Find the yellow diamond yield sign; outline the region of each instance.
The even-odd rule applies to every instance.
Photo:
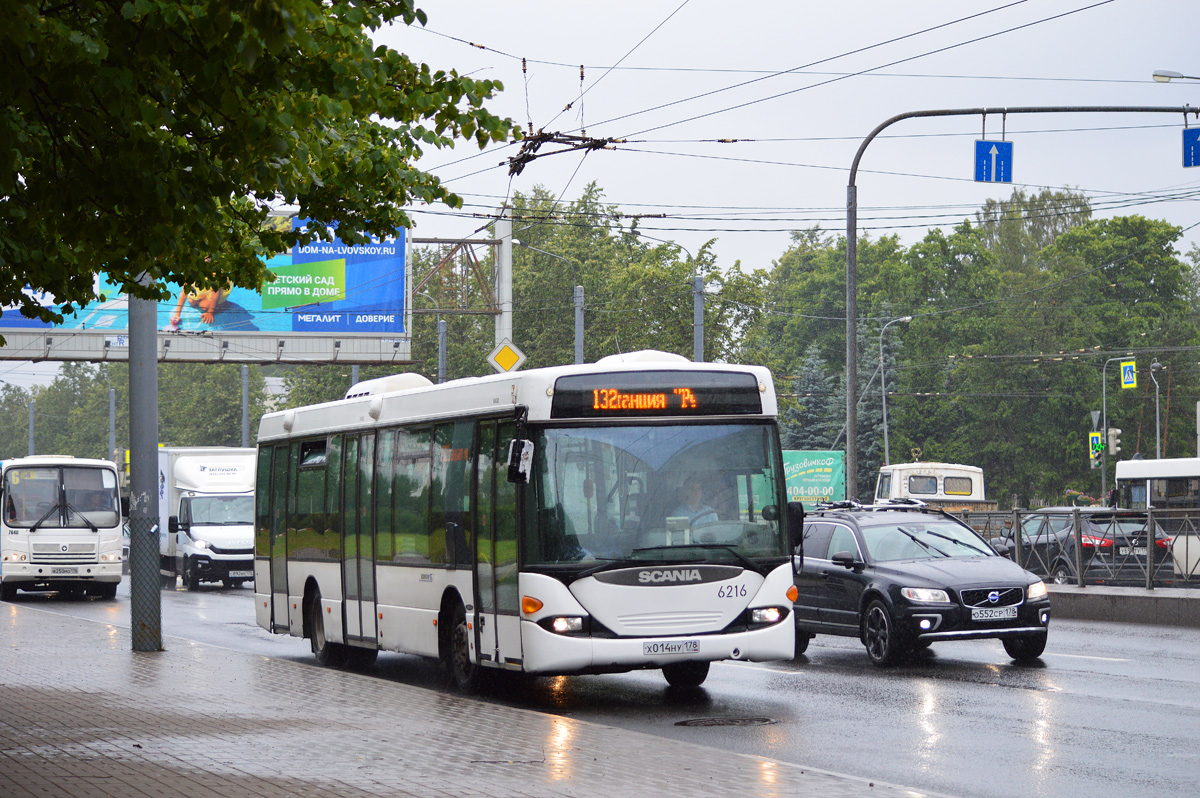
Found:
[[[504,339],[488,356],[489,363],[500,373],[506,373],[518,369],[526,359],[525,354],[508,339]]]

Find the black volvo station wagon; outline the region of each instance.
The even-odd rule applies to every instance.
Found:
[[[795,579],[798,595],[794,605],[797,632],[796,655],[802,654],[816,633],[859,637],[873,663],[886,668],[908,653],[939,641],[998,637],[1013,660],[1027,660],[1039,657],[1045,649],[1051,607],[1046,586],[1038,577],[996,553],[989,544],[956,518],[918,503],[894,501],[870,506],[845,501],[820,506],[806,516],[804,527],[803,564]]]

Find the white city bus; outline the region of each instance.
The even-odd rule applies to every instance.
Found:
[[[1171,550],[1177,579],[1191,582],[1200,581],[1200,458],[1165,458],[1158,459],[1121,460],[1116,463],[1115,476],[1119,507],[1134,510],[1146,510],[1152,508],[1155,512],[1155,525],[1167,533],[1171,541]]]
[[[713,661],[790,659],[794,653],[792,540],[799,541],[800,524],[788,518],[772,378],[763,367],[701,364],[657,351],[605,358],[597,363],[463,379],[436,386],[418,375],[400,375],[356,384],[343,400],[268,414],[261,419],[256,497],[256,622],[274,632],[307,637],[319,662],[369,664],[381,649],[441,658],[459,690],[472,691],[487,668],[542,674],[600,673],[659,667],[672,685],[699,685]],[[692,490],[704,494],[698,509],[690,503]]]
[[[69,456],[35,456],[4,461],[0,479],[0,597],[10,601],[18,591],[60,591],[77,595],[87,594],[113,599],[122,576],[122,544],[121,509],[116,466],[111,461],[73,458]]]

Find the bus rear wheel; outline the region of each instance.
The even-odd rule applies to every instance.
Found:
[[[345,663],[347,658],[346,646],[328,641],[326,636],[319,592],[315,592],[310,600],[309,606],[310,628],[310,639],[311,649],[318,664],[325,666],[339,666]]]
[[[662,671],[666,680],[671,687],[690,688],[698,687],[706,680],[710,667],[710,662],[693,662],[675,663],[663,666]]]

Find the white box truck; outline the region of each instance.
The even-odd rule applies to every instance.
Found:
[[[254,556],[253,530],[254,514],[255,449],[224,447],[173,447],[159,449],[158,461],[160,564],[163,587],[174,587],[177,576],[187,590],[195,590],[204,582],[221,582],[232,589],[253,578]]]

